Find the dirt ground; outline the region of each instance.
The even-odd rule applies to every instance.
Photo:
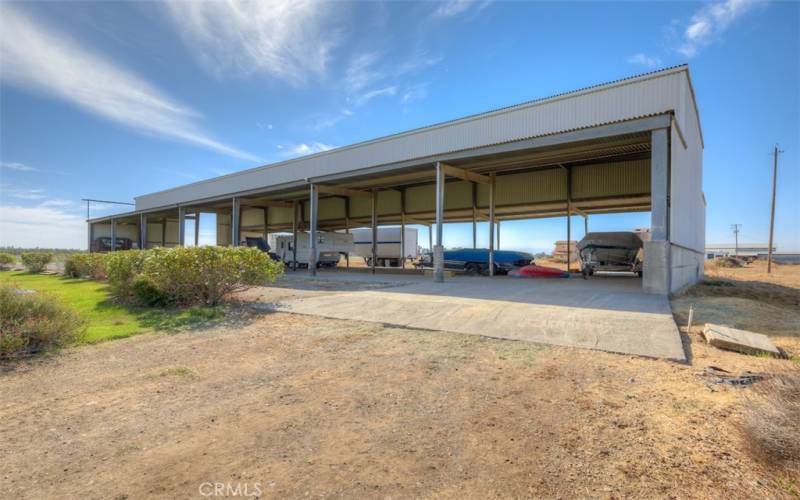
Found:
[[[703,374],[707,366],[770,373],[797,369],[797,362],[741,355],[710,348],[693,332],[684,337],[693,362],[689,365],[607,353],[278,313],[240,306],[225,325],[174,334],[152,334],[64,351],[58,355],[10,366],[0,372],[0,487],[5,498],[203,498],[209,483],[221,483],[269,498],[545,497],[795,498],[800,487],[793,472],[755,459],[739,426],[742,405],[750,388],[719,384]],[[269,298],[277,300],[296,291],[275,288]]]

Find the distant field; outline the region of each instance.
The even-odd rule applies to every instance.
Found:
[[[0,272],[0,284],[13,283],[21,288],[50,293],[58,297],[66,304],[74,308],[89,324],[82,342],[89,343],[125,337],[157,330],[174,330],[195,326],[224,315],[223,308],[159,309],[131,308],[119,305],[110,300],[108,289],[104,283],[88,280],[66,278],[61,276],[20,272]]]

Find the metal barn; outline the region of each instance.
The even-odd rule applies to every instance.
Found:
[[[705,201],[702,189],[703,138],[688,66],[682,65],[331,150],[136,197],[134,211],[89,220],[89,240],[101,236],[132,238],[140,248],[181,245],[198,234],[186,235],[185,221],[211,212],[217,215],[217,245],[238,245],[243,233],[332,230],[389,225],[422,224],[434,227],[434,279],[443,280],[442,225],[448,222],[473,222],[489,221],[490,251],[494,248],[495,225],[507,220],[579,215],[587,220],[592,214],[651,211],[651,241],[645,242],[644,290],[665,295],[698,281],[702,277],[705,241]]]

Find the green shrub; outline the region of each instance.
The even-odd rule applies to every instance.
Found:
[[[43,271],[48,263],[52,260],[52,253],[44,252],[25,252],[21,254],[21,261],[28,271],[32,273],[39,273]]]
[[[283,271],[283,265],[270,259],[268,255],[255,248],[241,247],[178,247],[110,253],[107,257],[108,281],[114,296],[121,302],[137,302],[144,305],[215,305],[241,286],[266,284],[274,281]]]
[[[106,278],[105,259],[105,254],[97,253],[74,253],[67,256],[64,263],[64,275],[73,278],[88,278],[96,280],[102,280]]]
[[[151,307],[156,306],[162,306],[167,305],[169,297],[163,291],[158,288],[154,282],[150,278],[140,275],[135,278],[132,284],[132,294],[138,304]]]
[[[142,273],[143,265],[146,255],[149,251],[137,250],[129,250],[125,251],[117,251],[109,253],[105,255],[105,266],[108,282],[111,290],[111,294],[119,301],[125,303],[133,302],[134,297],[133,292],[133,285],[134,279]]]
[[[0,253],[0,269],[6,270],[10,268],[15,263],[16,259],[13,255],[6,253]]]
[[[40,293],[27,294],[16,288],[9,285],[0,285],[0,354],[0,358],[5,359],[13,358],[67,345],[77,340],[84,330],[85,325],[76,312],[57,301],[54,297]]]

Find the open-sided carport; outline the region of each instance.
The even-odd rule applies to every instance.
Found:
[[[702,135],[687,65],[672,68],[390,136],[137,197],[135,212],[90,220],[90,234],[117,233],[124,224],[135,224],[139,246],[186,244],[185,219],[206,211],[217,213],[217,244],[238,244],[244,234],[307,230],[311,233],[310,272],[315,273],[315,232],[385,224],[423,224],[435,226],[434,263],[436,281],[443,280],[442,225],[447,222],[489,221],[490,251],[494,245],[495,224],[502,220],[622,212],[651,211],[651,241],[645,243],[644,289],[664,295],[694,282],[702,276],[705,206],[702,190]],[[160,239],[152,237],[157,225],[162,232]]]

